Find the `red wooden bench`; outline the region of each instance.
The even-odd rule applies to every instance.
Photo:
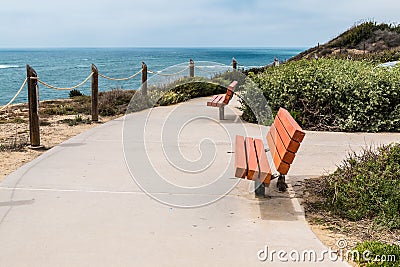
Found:
[[[207,102],[207,106],[216,107],[220,108],[219,109],[219,118],[220,120],[224,120],[224,109],[225,105],[227,105],[232,98],[235,90],[237,86],[238,82],[236,81],[234,81],[228,86],[226,94],[221,96],[219,95],[215,95]]]
[[[280,191],[286,191],[287,187],[285,180],[285,176],[288,172],[302,141],[305,137],[305,133],[286,109],[280,108],[276,117],[266,137],[266,139],[269,149],[265,150],[264,144],[262,139],[241,136],[237,134],[235,142],[235,177],[248,179],[256,181],[256,195],[261,196],[265,196],[265,186],[269,186],[271,179],[278,178],[277,185]],[[274,167],[279,174],[274,176],[266,155],[269,150]]]

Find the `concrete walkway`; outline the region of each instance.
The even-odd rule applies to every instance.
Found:
[[[267,191],[268,198],[256,200],[249,191],[253,182],[233,179],[233,166],[232,141],[236,133],[259,137],[264,136],[268,129],[241,123],[237,116],[237,110],[226,108],[226,121],[218,122],[218,109],[205,106],[207,98],[199,98],[180,105],[158,108],[129,115],[126,119],[117,119],[81,134],[54,148],[10,175],[0,185],[0,266],[243,266],[280,266],[288,263],[294,266],[348,266],[340,261],[331,261],[327,253],[323,262],[306,261],[294,262],[289,255],[294,250],[301,254],[307,250],[314,250],[319,259],[326,249],[308,227],[298,201],[286,193],[278,193],[273,185]],[[400,140],[400,134],[355,134],[307,132],[306,138],[289,174],[289,180],[315,176],[334,169],[351,149],[357,151],[371,143],[376,145]],[[272,251],[285,250],[289,254],[278,255]],[[264,262],[257,257],[265,257],[265,247],[269,258]]]

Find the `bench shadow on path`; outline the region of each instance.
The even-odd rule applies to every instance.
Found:
[[[262,220],[283,221],[291,221],[304,220],[304,213],[303,209],[298,206],[298,201],[291,186],[290,185],[288,191],[284,192],[279,192],[276,186],[276,180],[271,181],[270,188],[266,188],[266,194],[265,198],[259,198],[257,199],[260,211],[261,218]],[[288,182],[291,183],[290,179]]]
[[[241,119],[235,114],[225,114],[224,117],[224,121],[223,119],[222,123],[227,124],[232,124],[236,123],[238,122],[236,121]]]

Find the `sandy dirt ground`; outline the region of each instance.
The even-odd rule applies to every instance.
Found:
[[[95,127],[102,123],[104,123],[116,117],[101,117],[99,123],[90,123],[90,117],[86,115],[74,115],[50,116],[43,120],[40,129],[40,134],[42,149],[33,150],[29,148],[29,125],[27,120],[25,117],[26,113],[19,116],[16,123],[15,118],[10,119],[10,116],[0,114],[0,181],[5,177],[23,165],[41,155],[49,149],[62,142],[87,130]],[[83,120],[72,126],[70,122],[74,122],[79,118]]]

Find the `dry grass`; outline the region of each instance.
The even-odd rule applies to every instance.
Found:
[[[317,208],[315,208],[316,204],[321,203],[321,190],[323,187],[323,182],[321,178],[314,178],[303,181],[302,185],[302,193],[301,197],[303,201],[303,205],[305,209],[307,221],[315,228],[323,232],[320,234],[324,235],[325,243],[330,246],[336,242],[341,238],[343,238],[350,244],[354,245],[361,242],[372,240],[390,244],[400,242],[400,229],[389,229],[378,226],[373,219],[364,219],[357,221],[351,221],[337,216],[328,211]]]

